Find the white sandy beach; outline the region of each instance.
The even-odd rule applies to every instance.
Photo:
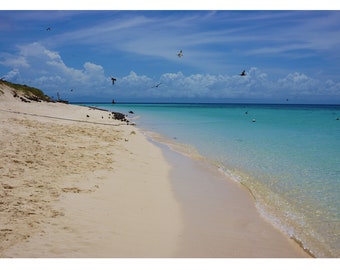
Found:
[[[5,258],[174,258],[186,257],[207,258],[267,258],[305,258],[310,257],[300,246],[277,230],[260,216],[249,193],[237,184],[222,178],[220,174],[197,162],[152,143],[137,127],[109,118],[111,113],[79,106],[57,103],[37,102],[25,103],[14,97],[10,88],[0,83],[0,209],[1,213],[0,230],[0,257]]]

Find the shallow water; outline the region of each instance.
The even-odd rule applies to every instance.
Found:
[[[193,156],[197,156],[196,151],[207,160],[233,179],[245,185],[255,197],[258,210],[266,218],[281,230],[301,243],[317,257],[340,257],[340,208],[340,119],[340,106],[330,105],[265,105],[231,104],[86,104],[128,114],[131,109],[135,113],[128,115],[142,128],[160,134],[170,142],[182,145],[181,150]]]

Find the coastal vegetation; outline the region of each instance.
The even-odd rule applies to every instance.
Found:
[[[29,100],[40,101],[52,102],[52,100],[49,96],[45,95],[43,91],[34,87],[29,86],[25,85],[19,84],[14,83],[3,80],[1,80],[0,83],[6,85],[14,90],[14,95],[21,96]]]

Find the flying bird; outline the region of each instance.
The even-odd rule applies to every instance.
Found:
[[[244,69],[240,74],[240,76],[246,76],[246,73]]]
[[[116,80],[116,78],[112,77],[111,78],[113,86]]]
[[[157,88],[163,83],[159,83],[153,86],[151,87],[153,88]]]
[[[181,49],[178,54],[177,54],[180,59],[183,55],[183,53]]]
[[[45,30],[47,31],[51,31],[51,27],[49,27]]]

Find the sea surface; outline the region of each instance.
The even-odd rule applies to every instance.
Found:
[[[141,128],[161,135],[164,141],[178,145],[178,149],[194,158],[201,157],[233,180],[240,182],[248,188],[255,198],[258,211],[279,229],[300,243],[316,257],[340,257],[340,105],[299,105],[229,104],[85,104],[109,110],[125,113]]]

